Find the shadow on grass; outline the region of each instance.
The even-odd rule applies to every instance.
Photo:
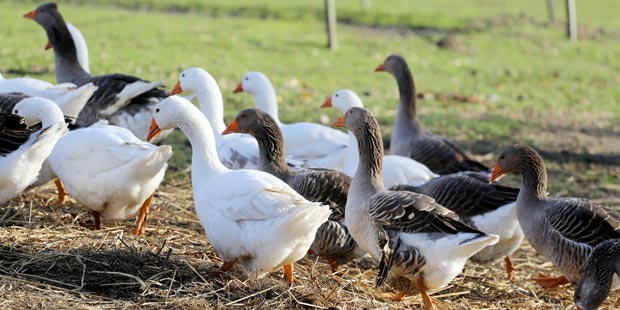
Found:
[[[172,250],[156,252],[143,251],[132,248],[120,249],[110,249],[99,251],[88,249],[77,248],[64,251],[52,251],[30,252],[25,249],[4,246],[0,246],[0,274],[35,282],[47,284],[66,289],[86,292],[113,299],[134,299],[153,289],[168,289],[173,292],[185,288],[189,283],[202,282],[207,278],[210,285],[217,287],[223,287],[231,278],[223,273],[215,266],[208,267],[204,264],[192,266],[181,258],[176,258],[172,255]]]

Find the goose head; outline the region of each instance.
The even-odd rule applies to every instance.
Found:
[[[392,74],[392,75],[396,75],[400,72],[402,68],[407,66],[407,64],[405,60],[402,56],[394,54],[392,54],[387,57],[383,63],[378,66],[375,70],[375,72],[388,72]]]
[[[246,109],[241,111],[237,115],[223,133],[223,134],[236,133],[243,133],[250,134],[256,136],[258,132],[267,128],[272,128],[277,126],[272,118],[266,113],[258,109],[252,108],[250,109]]]
[[[51,29],[59,20],[65,23],[62,17],[58,11],[57,3],[46,3],[40,5],[35,9],[23,15],[23,17],[34,20],[39,24],[46,29]]]
[[[155,105],[153,112],[153,116],[150,128],[147,137],[147,141],[150,141],[162,132],[162,130],[173,129],[178,127],[180,123],[184,121],[189,106],[194,107],[188,100],[178,96],[169,96]]]
[[[339,110],[343,113],[346,113],[350,108],[354,107],[358,107],[363,108],[363,104],[361,100],[357,94],[350,90],[346,89],[342,89],[335,92],[323,103],[322,108],[331,107],[335,108]]]
[[[259,93],[272,84],[269,80],[264,74],[260,72],[255,71],[253,72],[249,72],[245,74],[241,81],[235,89],[233,93],[245,92],[254,95]]]
[[[210,89],[214,87],[218,87],[217,83],[213,77],[205,70],[201,68],[196,67],[192,67],[182,71],[179,75],[178,81],[174,88],[170,94],[172,95],[180,93],[184,91],[190,91],[194,93],[202,89],[206,86],[207,89]]]
[[[598,309],[608,296],[611,288],[614,274],[618,273],[620,265],[618,261],[620,258],[620,242],[617,238],[599,243],[594,249],[587,260],[585,268],[581,278],[575,290],[574,297],[574,301],[578,309],[585,310],[593,310]]]
[[[508,173],[520,173],[532,163],[542,163],[542,159],[536,151],[525,145],[516,144],[502,150],[498,156],[497,161],[491,176],[490,181],[495,181],[501,176]]]
[[[363,131],[364,127],[367,127],[374,124],[376,126],[372,126],[379,128],[374,117],[370,111],[364,108],[358,107],[351,107],[335,122],[334,122],[332,126],[337,127],[345,127],[359,137],[364,137],[359,135],[364,135]]]
[[[64,118],[60,108],[52,101],[44,98],[32,97],[24,99],[15,105],[12,111],[12,113],[23,117],[27,126],[32,126],[42,121],[44,127],[47,127],[56,122],[63,122]]]
[[[582,279],[576,289],[574,295],[574,301],[578,309],[583,310],[593,310],[598,309],[608,296],[610,289],[610,284],[606,285],[601,284],[599,279],[590,278],[588,279]]]

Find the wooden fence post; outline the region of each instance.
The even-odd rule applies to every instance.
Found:
[[[548,16],[550,24],[555,22],[555,9],[554,0],[547,0]]]
[[[337,22],[336,15],[335,0],[325,0],[326,18],[327,31],[328,39],[328,47],[332,50],[337,50],[337,29],[336,31]]]
[[[577,30],[577,20],[576,16],[577,12],[576,5],[576,0],[566,0],[567,18],[567,34],[571,41],[577,41],[578,37]]]

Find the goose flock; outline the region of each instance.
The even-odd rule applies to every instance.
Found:
[[[469,156],[457,144],[424,128],[418,116],[414,79],[406,60],[398,55],[390,55],[374,71],[390,73],[396,80],[400,97],[390,143],[390,154],[384,154],[383,140],[377,121],[353,90],[336,90],[321,107],[338,109],[343,115],[330,127],[310,122],[284,123],[279,120],[276,91],[266,75],[260,72],[247,72],[233,91],[252,94],[257,108],[241,110],[227,126],[224,120],[224,99],[215,78],[202,68],[189,68],[181,72],[174,88],[168,93],[161,83],[119,73],[91,76],[85,39],[77,28],[65,22],[55,3],[47,3],[24,15],[44,28],[55,56],[56,84],[27,77],[0,80],[0,204],[6,203],[26,190],[55,180],[60,204],[69,196],[92,211],[96,229],[102,228],[102,220],[136,218],[135,234],[143,234],[151,201],[165,174],[173,148],[159,143],[177,127],[188,139],[192,149],[191,179],[195,209],[209,241],[223,261],[223,272],[238,266],[250,276],[259,278],[282,267],[287,283],[294,283],[294,263],[311,252],[328,261],[333,269],[367,255],[376,262],[376,287],[398,278],[407,279],[405,287],[398,287],[393,299],[402,300],[406,290],[420,292],[425,309],[436,309],[436,303],[426,292],[448,285],[470,260],[483,263],[504,259],[508,281],[512,281],[516,269],[509,258],[525,239],[561,272],[561,276],[538,275],[533,279],[542,286],[550,288],[570,283],[577,285],[574,297],[578,309],[598,309],[611,290],[620,287],[620,214],[584,198],[550,197],[547,191],[547,174],[543,159],[532,147],[516,144],[500,150],[493,170]],[[520,189],[501,185],[496,181],[507,172],[522,175]],[[193,92],[200,108],[176,94]]]

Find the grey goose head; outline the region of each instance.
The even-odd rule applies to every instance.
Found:
[[[226,129],[223,134],[233,133],[233,132],[250,134],[255,137],[261,133],[266,131],[272,134],[276,134],[274,131],[279,130],[278,126],[271,116],[259,109],[253,108],[241,110]],[[283,136],[280,132],[278,136]]]
[[[51,29],[55,25],[60,22],[64,25],[64,20],[62,16],[58,10],[57,4],[52,2],[39,5],[36,9],[25,14],[24,15],[25,18],[33,19],[35,21],[45,29]]]
[[[510,146],[501,151],[497,158],[497,161],[491,176],[490,181],[493,181],[497,179],[501,176],[508,173],[519,173],[523,174],[530,169],[534,169],[536,173],[546,173],[544,166],[544,162],[541,156],[535,150],[528,146],[519,144]]]
[[[392,54],[387,57],[384,62],[375,69],[375,72],[387,72],[395,76],[399,76],[402,72],[404,68],[409,68],[407,63],[405,59],[401,56],[396,54]]]
[[[372,113],[368,110],[364,108],[360,107],[351,107],[335,122],[333,124],[334,127],[346,127],[350,131],[355,134],[358,139],[363,139],[370,134],[378,134],[380,138],[380,131],[379,126],[375,118]]]
[[[612,283],[613,274],[620,272],[620,244],[620,240],[616,239],[612,239],[603,242],[596,246],[586,262],[585,270],[577,287],[574,294],[574,301],[578,309],[587,310],[593,310],[598,309],[608,296]]]

